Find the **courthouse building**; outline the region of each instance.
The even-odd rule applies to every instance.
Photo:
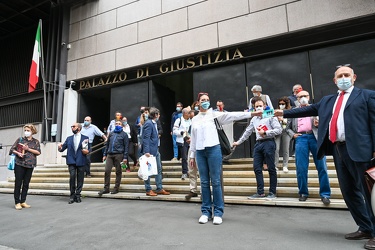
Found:
[[[224,101],[226,111],[237,111],[245,109],[252,94],[250,90],[255,83],[261,85],[264,93],[270,96],[275,107],[278,98],[291,95],[293,85],[300,84],[308,91],[313,102],[317,102],[325,95],[338,91],[332,80],[336,65],[351,63],[358,76],[356,86],[375,90],[375,0],[126,0],[42,1],[30,8],[32,12],[27,22],[28,28],[18,32],[2,33],[0,40],[3,57],[0,64],[0,141],[3,145],[1,152],[0,165],[4,166],[9,146],[18,137],[22,135],[22,125],[31,122],[39,124],[40,132],[36,137],[45,142],[39,163],[52,163],[61,161],[55,145],[70,135],[70,124],[75,121],[83,122],[85,116],[90,115],[97,126],[102,129],[108,125],[116,110],[123,112],[133,124],[139,114],[139,106],[155,106],[160,109],[164,133],[161,138],[161,151],[164,161],[172,158],[172,145],[170,133],[170,117],[178,100],[186,106],[191,105],[200,91],[210,93],[211,106],[215,107],[217,99]],[[38,18],[43,19],[44,64],[46,103],[43,97],[43,80],[39,81],[36,91],[28,94],[28,76]],[[234,157],[249,157],[251,145],[246,143],[236,150]],[[247,124],[243,121],[233,125],[234,138],[238,139]],[[28,13],[24,12],[8,19],[9,23],[16,24]],[[13,4],[0,4],[0,9]],[[4,31],[4,23],[0,23],[0,31]],[[21,4],[12,8],[21,8]]]

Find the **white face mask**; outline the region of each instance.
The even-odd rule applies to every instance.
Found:
[[[263,111],[263,107],[258,107],[254,110],[259,111]]]
[[[281,110],[285,109],[285,105],[279,105],[280,109],[283,109]]]
[[[30,135],[33,134],[29,131],[24,131],[25,138],[26,137],[32,136]]]
[[[308,103],[308,99],[306,97],[302,97],[302,99],[301,97],[299,101],[301,105],[307,105]]]

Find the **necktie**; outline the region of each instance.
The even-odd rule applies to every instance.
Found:
[[[330,126],[330,129],[329,138],[332,143],[334,143],[336,142],[337,134],[337,122],[339,114],[342,104],[344,97],[345,92],[343,91],[342,91],[339,96],[332,118]]]

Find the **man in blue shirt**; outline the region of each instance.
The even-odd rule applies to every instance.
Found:
[[[105,142],[107,139],[107,138],[103,132],[95,125],[91,124],[92,120],[90,116],[86,116],[82,127],[81,134],[86,136],[89,137],[89,146],[90,150],[92,148],[92,144],[95,136],[99,136],[102,137]],[[87,156],[87,162],[85,168],[85,176],[89,178],[91,178],[90,170],[91,162],[91,156],[89,153]]]

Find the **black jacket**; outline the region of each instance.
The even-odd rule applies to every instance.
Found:
[[[109,136],[106,143],[106,147],[105,151],[103,155],[106,156],[109,154],[118,154],[122,153],[124,155],[122,159],[127,159],[128,157],[128,153],[129,139],[127,134],[123,131],[119,133],[112,132]]]

